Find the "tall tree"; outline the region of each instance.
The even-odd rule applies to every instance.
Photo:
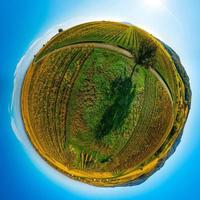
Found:
[[[132,53],[134,60],[135,64],[132,69],[131,76],[129,77],[132,77],[135,69],[137,65],[141,65],[147,68],[151,66],[152,66],[155,61],[155,57],[157,48],[157,46],[153,40],[149,38],[147,39],[142,40],[140,44],[138,49],[137,50],[133,50]]]

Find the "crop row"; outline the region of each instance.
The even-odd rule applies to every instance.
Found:
[[[169,119],[171,115],[169,103],[169,98],[170,97],[166,98],[166,91],[160,89],[160,83],[148,72],[147,78],[145,84],[145,98],[140,116],[137,124],[128,143],[120,153],[120,158],[121,167],[129,167],[134,165],[138,163],[143,159],[144,159],[147,154],[154,151],[156,147],[165,133],[166,131],[166,124],[168,127]]]
[[[100,40],[107,35],[109,35],[111,31],[113,33],[111,34],[117,33],[122,30],[126,30],[128,26],[119,23],[107,22],[91,22],[93,23],[88,23],[77,26],[70,29],[65,32],[62,32],[47,44],[44,47],[39,53],[36,58],[36,60],[40,59],[41,57],[50,52],[56,49],[70,44],[79,42],[84,41],[96,41]]]
[[[61,109],[62,106],[66,104],[66,102],[61,103],[66,96],[67,95],[63,93],[70,89],[69,85],[72,83],[70,82],[74,75],[72,74],[76,72],[78,66],[82,66],[81,65],[82,60],[87,58],[88,50],[77,49],[75,50],[65,50],[60,52],[55,55],[53,54],[47,57],[48,58],[44,57],[40,62],[35,64],[36,71],[34,72],[32,77],[31,86],[29,90],[29,106],[30,116],[32,123],[33,128],[38,139],[41,144],[49,153],[55,155],[52,157],[57,158],[57,156],[64,161],[65,159],[63,152],[63,140],[59,139],[64,137],[63,134],[67,134],[60,131],[65,129],[63,127],[57,127],[64,123],[59,121],[65,120],[56,117],[58,116],[66,118],[66,116],[59,113],[67,109]],[[79,62],[79,65],[76,63]],[[88,51],[91,52],[91,50]]]

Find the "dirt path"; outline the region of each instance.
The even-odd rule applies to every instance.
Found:
[[[98,48],[107,49],[112,51],[117,52],[127,57],[132,58],[133,58],[132,54],[128,51],[127,50],[120,47],[108,44],[101,43],[95,42],[82,42],[82,43],[67,45],[65,46],[54,50],[49,53],[46,54],[36,61],[36,63],[43,59],[44,57],[48,55],[48,56],[52,54],[61,50],[63,50],[69,48],[79,48],[83,47],[88,48],[86,47],[94,48]]]
[[[45,55],[45,56],[48,55],[48,56],[52,54],[61,50],[63,50],[67,48],[79,48],[83,47],[94,48],[98,48],[107,49],[116,52],[125,56],[129,58],[133,58],[132,54],[127,50],[120,47],[108,44],[101,43],[95,42],[83,42],[81,43],[68,45],[57,49]],[[173,103],[172,95],[169,89],[169,88],[164,81],[160,76],[156,70],[151,67],[150,70],[162,84],[166,90],[170,97],[170,99],[172,102]],[[36,61],[39,62],[43,57]]]
[[[161,83],[166,90],[169,96],[172,103],[173,106],[173,101],[171,93],[168,87],[164,81],[158,73],[158,72],[151,67],[149,70],[150,70]]]

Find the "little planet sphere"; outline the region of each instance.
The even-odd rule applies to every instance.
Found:
[[[124,23],[105,21],[95,21],[78,25],[66,30],[59,29],[57,34],[46,43],[34,57],[24,77],[21,95],[21,110],[24,126],[29,139],[40,156],[58,171],[73,179],[92,185],[104,187],[122,186],[139,184],[144,181],[163,165],[166,160],[174,151],[179,142],[189,113],[191,102],[191,92],[188,77],[177,54],[167,45],[147,32],[128,23]]]

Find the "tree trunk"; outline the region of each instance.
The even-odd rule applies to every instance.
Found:
[[[137,63],[133,66],[130,78],[132,78],[134,72],[137,65]]]

